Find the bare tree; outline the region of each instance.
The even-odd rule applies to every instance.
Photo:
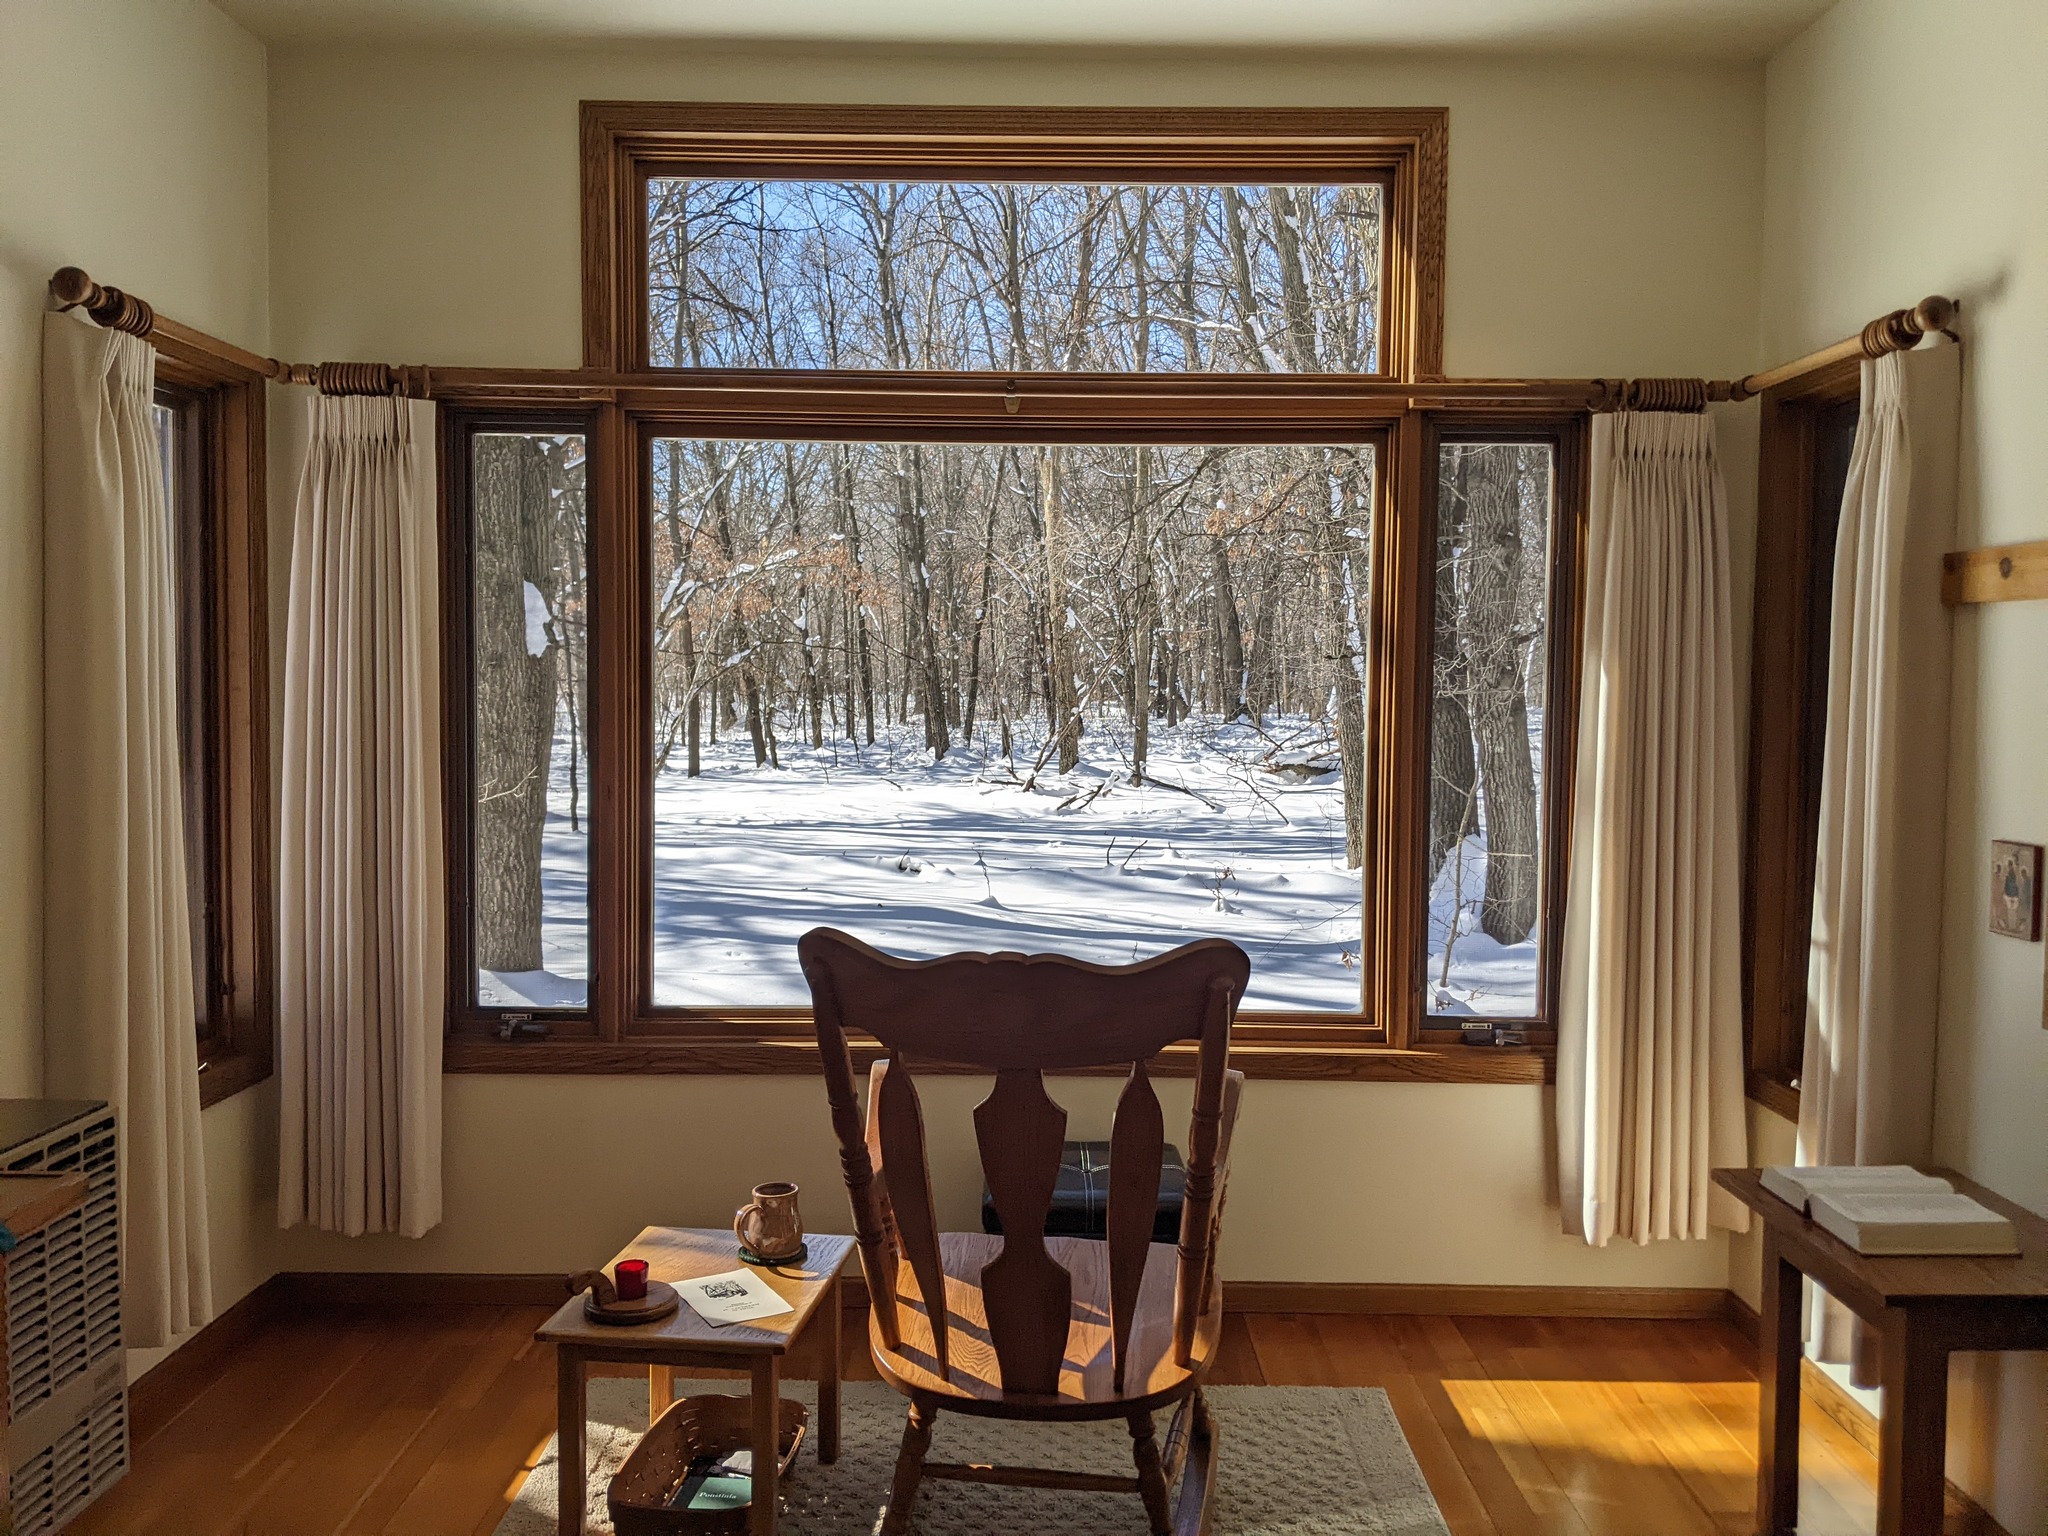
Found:
[[[542,851],[556,715],[560,651],[549,625],[556,576],[548,461],[534,437],[491,434],[475,438],[473,585],[476,797],[474,829],[475,947],[480,968],[511,973],[542,968]]]

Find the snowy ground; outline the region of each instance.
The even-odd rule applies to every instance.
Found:
[[[1212,933],[1237,940],[1253,958],[1249,1007],[1355,1011],[1361,992],[1359,873],[1344,869],[1341,792],[1335,772],[1305,779],[1265,771],[1270,762],[1302,759],[1321,734],[1304,719],[1251,724],[1198,720],[1154,730],[1148,771],[1161,785],[1129,786],[1128,731],[1117,721],[1090,720],[1081,767],[1064,777],[1046,770],[1026,789],[1038,741],[1016,739],[1014,764],[984,741],[933,764],[918,727],[899,728],[872,748],[834,741],[815,751],[787,733],[779,769],[755,769],[744,732],[707,747],[698,780],[672,768],[657,781],[654,882],[656,1002],[692,1006],[805,1006],[809,995],[796,966],[795,939],[812,925],[832,924],[898,954],[927,955],[962,949],[1058,950],[1103,962],[1124,963]],[[579,1006],[585,999],[585,837],[569,829],[566,773],[558,765],[545,853],[545,972],[479,976],[485,1004]],[[1433,894],[1428,983],[1436,1012],[1526,1013],[1534,996],[1536,941],[1503,948],[1468,928],[1483,879],[1483,839],[1466,844],[1465,901],[1448,985],[1441,985],[1443,936],[1451,929],[1451,864]]]

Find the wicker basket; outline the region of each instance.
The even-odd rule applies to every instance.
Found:
[[[747,1397],[707,1394],[680,1398],[656,1420],[614,1476],[608,1490],[608,1505],[617,1536],[713,1536],[713,1532],[745,1536],[750,1507],[693,1512],[664,1505],[698,1456],[723,1456],[751,1445],[752,1401]],[[806,1404],[784,1397],[778,1404],[778,1479],[787,1475],[805,1435],[809,1416]]]

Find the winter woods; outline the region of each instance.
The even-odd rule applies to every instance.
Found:
[[[1042,789],[1084,770],[1108,793],[1172,790],[1191,814],[1219,803],[1186,787],[1186,745],[1205,733],[1244,762],[1247,782],[1325,785],[1334,814],[1328,868],[1357,870],[1368,856],[1367,700],[1376,466],[1371,442],[1290,445],[1078,444],[699,438],[655,437],[646,469],[653,761],[658,799],[735,759],[769,771],[829,749],[920,743],[930,765],[969,759],[998,781]],[[1376,367],[1382,192],[1376,183],[1286,188],[654,180],[648,187],[650,358],[657,366],[982,371],[1359,373]],[[1433,958],[1449,982],[1452,949],[1474,932],[1496,947],[1523,946],[1540,919],[1539,801],[1549,494],[1547,446],[1447,445],[1442,462],[1429,756]],[[577,825],[587,777],[581,758],[586,550],[581,439],[483,434],[475,438],[476,930],[479,969],[507,973],[543,970],[541,844],[549,810]]]

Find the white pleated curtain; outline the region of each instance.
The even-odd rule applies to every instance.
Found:
[[[1954,536],[1960,382],[1960,349],[1941,345],[1863,362],[1859,418],[1838,529],[1832,595],[1828,688],[1797,1151],[1800,1164],[1926,1163],[1932,1152],[1933,1098],[1947,772],[1951,626],[1939,592],[1941,557]],[[1843,1363],[1857,1354],[1852,1314],[1817,1291],[1808,1292],[1807,1347],[1819,1359]]]
[[[1592,1244],[1706,1236],[1710,1224],[1743,1226],[1740,1208],[1710,1184],[1711,1169],[1745,1162],[1739,947],[1739,825],[1727,509],[1712,420],[1705,415],[1625,412],[1594,416],[1577,775],[1558,1043],[1556,1101],[1561,1207],[1566,1230]]]
[[[174,542],[154,419],[155,351],[142,339],[50,313],[44,328],[44,1087],[52,1097],[107,1100],[119,1118],[125,1341],[132,1347],[160,1347],[212,1318],[212,1302],[178,716]]]
[[[441,1216],[441,1066],[444,946],[439,737],[436,509],[432,405],[392,397],[316,396],[295,514],[287,638],[280,881],[280,1221],[351,1235],[385,1231],[418,1237]]]

